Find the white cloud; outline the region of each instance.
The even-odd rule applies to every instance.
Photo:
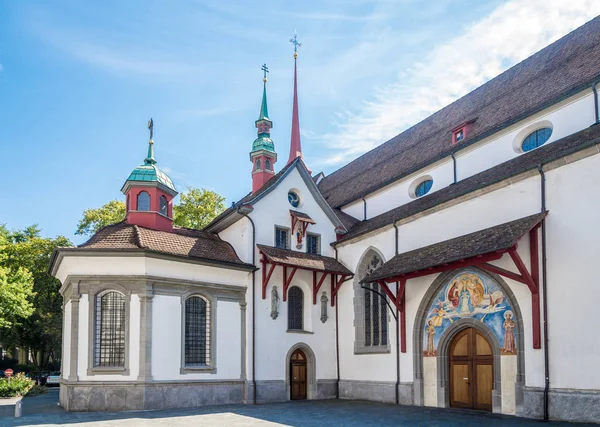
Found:
[[[334,153],[325,161],[329,164],[339,164],[350,160],[384,142],[395,135],[460,97],[584,23],[600,13],[600,2],[591,0],[510,0],[497,8],[486,17],[464,28],[459,36],[440,45],[425,56],[423,61],[400,73],[395,82],[375,91],[371,99],[363,102],[356,110],[339,112],[335,131],[327,134],[322,137]]]

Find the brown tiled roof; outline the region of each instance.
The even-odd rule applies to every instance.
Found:
[[[440,266],[454,262],[498,251],[505,251],[515,245],[521,237],[542,221],[547,213],[539,213],[530,216],[479,231],[424,247],[400,254],[395,256],[379,268],[364,278],[362,282],[371,282]]]
[[[600,18],[596,18],[535,54],[478,88],[378,147],[365,154],[323,179],[319,184],[321,192],[332,207],[340,207],[444,157],[455,151],[489,135],[587,87],[600,76]],[[451,146],[451,130],[462,123],[476,118],[467,137],[459,143]]]
[[[290,209],[290,214],[295,217],[302,221],[309,222],[307,223],[315,224],[314,220],[307,214],[305,213]]]
[[[444,188],[426,195],[368,220],[359,222],[346,234],[334,244],[348,240],[390,225],[395,222],[435,207],[441,204],[530,170],[536,169],[539,165],[551,162],[596,144],[600,144],[600,125],[596,125],[521,155],[515,158]]]
[[[252,266],[241,261],[232,246],[215,234],[203,231],[183,228],[174,228],[173,232],[158,231],[121,222],[101,229],[85,243],[79,246],[77,250],[85,251],[90,250],[125,251],[139,250],[155,252],[194,259],[252,267]]]
[[[360,220],[348,214],[347,214],[340,209],[334,209],[335,213],[342,222],[348,231],[349,230],[350,230],[359,223],[361,222]]]
[[[328,272],[347,275],[352,275],[352,272],[334,258],[320,255],[303,253],[287,249],[283,249],[259,244],[257,246],[262,253],[266,256],[267,260],[273,263],[315,271]]]

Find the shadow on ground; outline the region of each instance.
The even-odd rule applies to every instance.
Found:
[[[277,425],[294,426],[401,426],[405,427],[416,426],[459,426],[463,427],[476,426],[520,427],[545,425],[554,427],[563,426],[572,426],[583,427],[585,424],[572,424],[555,422],[545,423],[540,421],[524,419],[481,412],[393,405],[373,402],[340,400],[291,402],[256,405],[230,405],[185,409],[112,413],[67,413],[56,407],[56,400],[52,408],[47,404],[53,399],[51,394],[30,399],[24,406],[24,417],[16,419],[4,419],[0,421],[1,426],[46,426],[76,424],[97,427],[124,425],[133,427],[144,426],[168,427],[175,426],[187,427],[200,425],[204,427],[221,426],[226,425],[231,427],[246,426],[273,426]],[[33,414],[35,408],[46,412]],[[34,399],[46,401],[35,403]],[[54,399],[58,398],[58,394],[54,393]]]

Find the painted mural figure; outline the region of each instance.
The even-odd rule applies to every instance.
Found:
[[[515,328],[516,324],[510,303],[505,296],[502,290],[495,281],[486,275],[482,275],[476,272],[468,270],[458,274],[451,279],[440,289],[428,308],[426,324],[423,329],[423,355],[427,357],[435,356],[439,339],[451,324],[461,319],[470,318],[481,322],[491,329],[500,342],[504,336],[503,354],[516,354]]]
[[[435,331],[435,327],[433,324],[433,319],[429,319],[431,320],[428,320],[426,331],[428,335],[427,342],[427,347],[426,354],[430,356],[436,355],[435,354],[436,350],[435,349],[434,343]]]
[[[516,354],[516,343],[514,334],[514,330],[517,325],[513,319],[513,315],[512,311],[506,311],[504,314],[505,321],[504,322],[503,327],[505,331],[504,340],[504,345],[501,351],[506,354]]]

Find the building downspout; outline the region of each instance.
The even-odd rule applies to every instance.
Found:
[[[542,221],[541,229],[542,239],[542,292],[544,348],[544,374],[545,378],[544,395],[544,401],[543,406],[544,414],[543,418],[545,422],[549,420],[549,397],[550,379],[549,356],[549,351],[548,346],[549,342],[548,333],[548,318],[547,314],[548,310],[547,297],[547,260],[546,225],[546,221],[545,217]],[[538,167],[538,172],[540,173],[541,183],[541,212],[546,212],[546,179],[541,163]]]
[[[366,221],[367,219],[367,205],[366,200],[363,196],[362,198],[363,204],[363,221]]]
[[[454,152],[452,152],[451,155],[451,157],[453,161],[453,183],[456,184],[457,182],[457,165],[456,158]]]
[[[255,359],[255,333],[256,329],[255,318],[255,304],[256,306],[255,297],[256,269],[254,269],[252,273],[252,290],[251,294],[252,298],[252,369],[252,377],[253,399],[253,404],[256,405],[257,403],[257,389],[255,375],[256,366]],[[252,226],[252,263],[255,264],[256,246],[256,241],[255,224],[251,217],[246,213],[240,211],[240,208],[238,208],[238,212],[249,220]]]
[[[594,98],[595,122],[592,124],[595,125],[600,124],[600,114],[598,100],[598,92],[596,88],[598,84],[600,81],[594,81],[591,86],[593,91]]]
[[[395,397],[395,401],[396,405],[399,405],[399,395],[400,373],[400,335],[399,310],[396,304],[396,368],[396,376]],[[395,220],[393,224],[395,231],[395,255],[398,255],[399,248],[399,244],[398,227]],[[396,299],[399,291],[399,282],[396,282]]]
[[[337,296],[336,294],[335,309],[335,314],[336,318],[335,320],[336,340],[336,369],[337,373],[336,390],[336,399],[340,398],[339,388],[340,380],[340,367],[339,344],[339,336],[338,305]],[[337,247],[334,247],[335,253],[335,259],[338,260],[338,251]]]

